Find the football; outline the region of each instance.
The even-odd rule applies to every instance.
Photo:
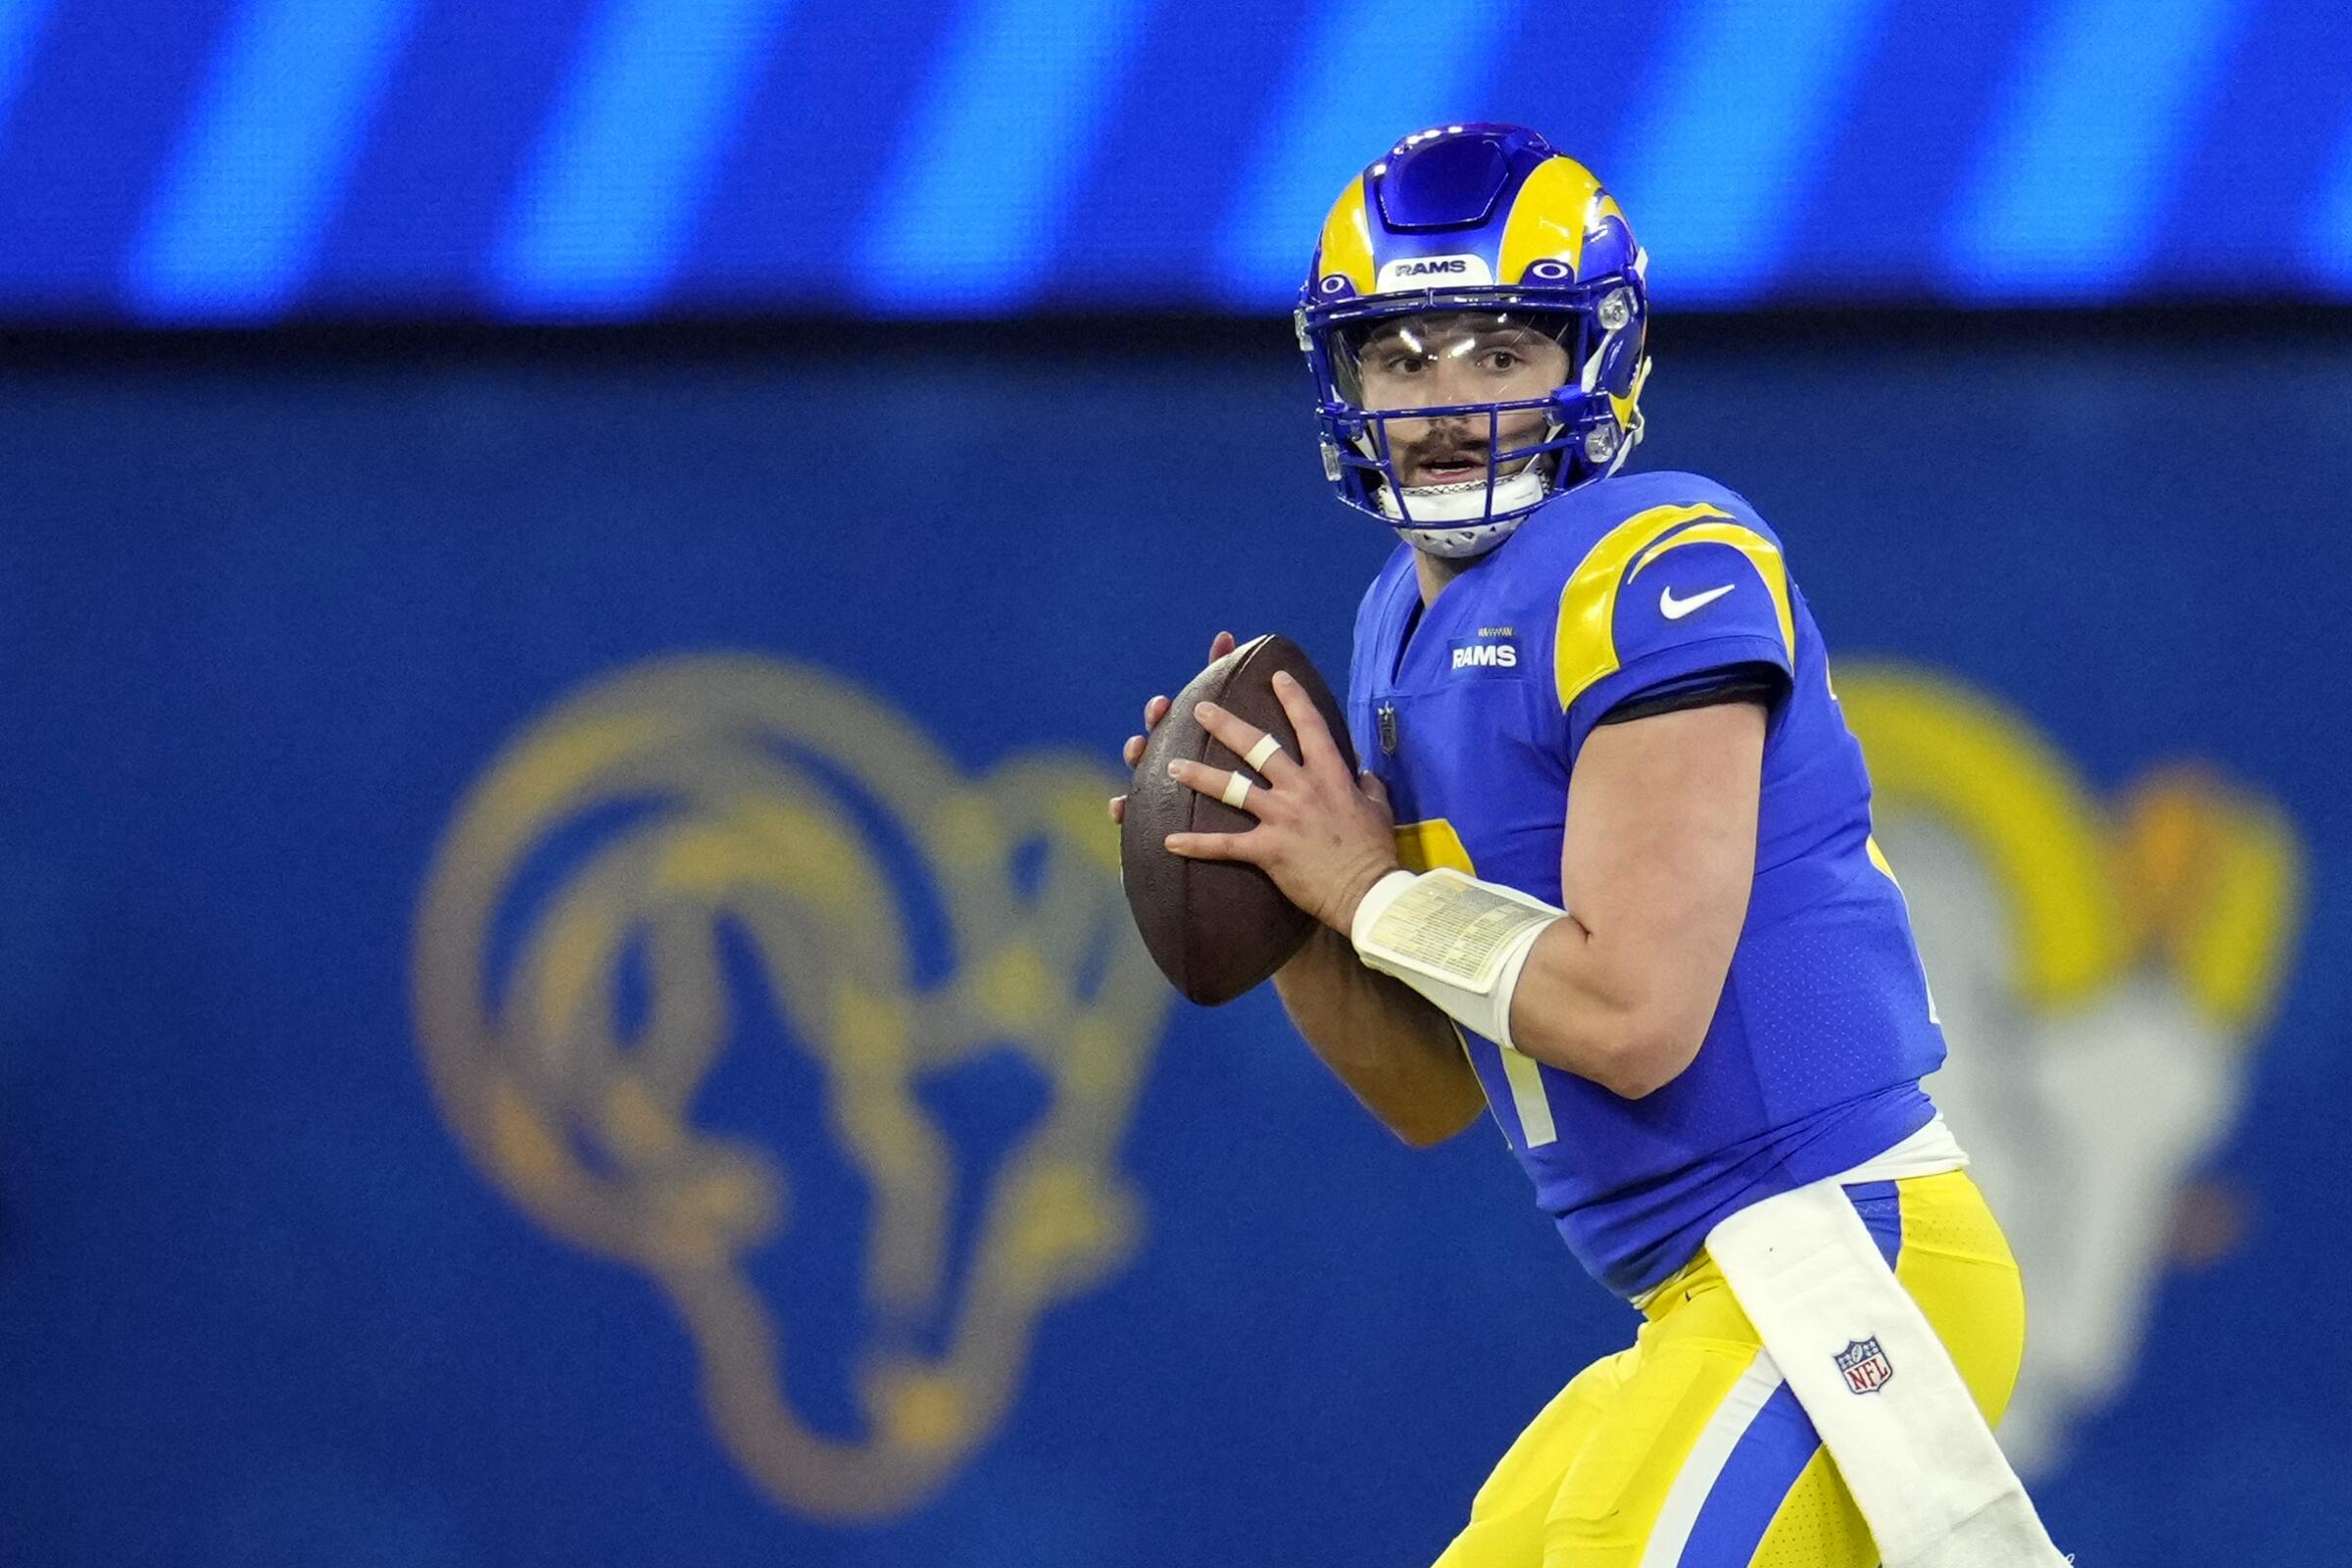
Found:
[[[1167,852],[1162,841],[1173,832],[1246,832],[1255,824],[1251,814],[1188,788],[1168,776],[1167,762],[1183,758],[1227,770],[1241,766],[1235,754],[1207,734],[1193,714],[1196,704],[1208,700],[1274,737],[1295,760],[1299,756],[1296,733],[1270,683],[1277,670],[1296,677],[1325,720],[1351,771],[1357,762],[1341,708],[1305,654],[1287,638],[1268,634],[1242,645],[1209,665],[1185,687],[1148,741],[1127,796],[1121,843],[1123,888],[1142,940],[1163,972],[1184,996],[1205,1005],[1223,1004],[1266,979],[1304,945],[1316,921],[1289,901],[1262,870],[1244,863],[1189,860]]]

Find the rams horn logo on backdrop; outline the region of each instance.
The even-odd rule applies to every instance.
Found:
[[[821,671],[743,656],[657,662],[572,698],[518,737],[471,791],[437,854],[418,915],[414,995],[425,1064],[443,1110],[469,1156],[523,1210],[567,1242],[648,1271],[696,1342],[707,1413],[732,1458],[778,1502],[815,1516],[876,1517],[912,1507],[954,1475],[1005,1417],[1043,1309],[1118,1269],[1138,1244],[1141,1203],[1113,1161],[1170,996],[1127,925],[1099,768],[1059,756],[1022,757],[969,781],[899,713]],[[845,1310],[850,1419],[811,1420],[787,1390],[783,1317],[760,1292],[783,1244],[855,1219],[815,1200],[796,1206],[795,1173],[819,1142],[865,1193],[860,1309]],[[1043,1108],[981,1173],[917,1089],[928,1077],[1011,1052],[1043,1090]],[[791,1045],[814,1104],[721,1103],[706,1087],[762,1027]],[[798,1147],[762,1133],[794,1112],[811,1129]]]
[[[1929,1087],[1948,1113],[2017,1251],[2033,1311],[2026,1363],[2001,1432],[2003,1447],[2023,1470],[2046,1471],[2064,1458],[2074,1429],[2121,1392],[2132,1374],[2155,1288],[2170,1259],[2207,1259],[2232,1246],[2242,1199],[2199,1170],[2238,1121],[2252,1061],[2292,962],[2303,914],[2303,856],[2292,827],[2275,806],[2199,763],[2158,765],[2107,802],[2025,717],[1951,678],[1907,667],[1845,665],[1835,692],[1867,755],[1874,784],[1875,833],[1899,875],[1952,1054]]]

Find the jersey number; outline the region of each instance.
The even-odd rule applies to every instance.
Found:
[[[1498,1046],[1501,1065],[1526,1146],[1531,1149],[1555,1143],[1557,1132],[1538,1062],[1506,1046]],[[1416,873],[1444,866],[1474,876],[1478,873],[1454,826],[1443,817],[1396,825],[1395,834],[1399,862]]]

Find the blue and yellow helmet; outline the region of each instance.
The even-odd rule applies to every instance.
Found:
[[[1331,210],[1299,297],[1298,337],[1315,377],[1325,471],[1345,501],[1393,524],[1419,549],[1460,558],[1494,547],[1548,497],[1618,469],[1642,432],[1638,399],[1645,376],[1645,260],[1617,202],[1588,170],[1525,127],[1474,122],[1428,129],[1405,138],[1348,186]],[[1403,408],[1368,406],[1363,351],[1379,333],[1411,332],[1411,319],[1444,317],[1538,330],[1566,351],[1563,383],[1538,396]],[[1481,476],[1463,483],[1405,485],[1390,425],[1409,418],[1423,431],[1444,420],[1485,442]]]

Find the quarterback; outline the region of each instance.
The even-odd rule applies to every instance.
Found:
[[[1621,472],[1642,432],[1647,265],[1622,209],[1586,169],[1523,127],[1468,123],[1411,135],[1350,182],[1328,217],[1298,302],[1298,336],[1315,379],[1324,470],[1344,500],[1398,535],[1359,610],[1345,708],[1364,771],[1351,775],[1304,694],[1277,678],[1301,755],[1207,704],[1198,716],[1250,769],[1174,764],[1178,781],[1254,814],[1250,832],[1170,837],[1175,854],[1255,862],[1321,926],[1275,983],[1299,1033],[1373,1113],[1411,1145],[1446,1139],[1489,1110],[1576,1257],[1645,1319],[1633,1346],[1576,1376],[1498,1461],[1441,1568],[2047,1568],[2061,1560],[1991,1437],[2020,1366],[2025,1307],[2016,1263],[1922,1082],[1945,1050],[1895,875],[1872,839],[1868,775],[1838,708],[1822,639],[1774,531],[1739,494],[1690,472]]]

